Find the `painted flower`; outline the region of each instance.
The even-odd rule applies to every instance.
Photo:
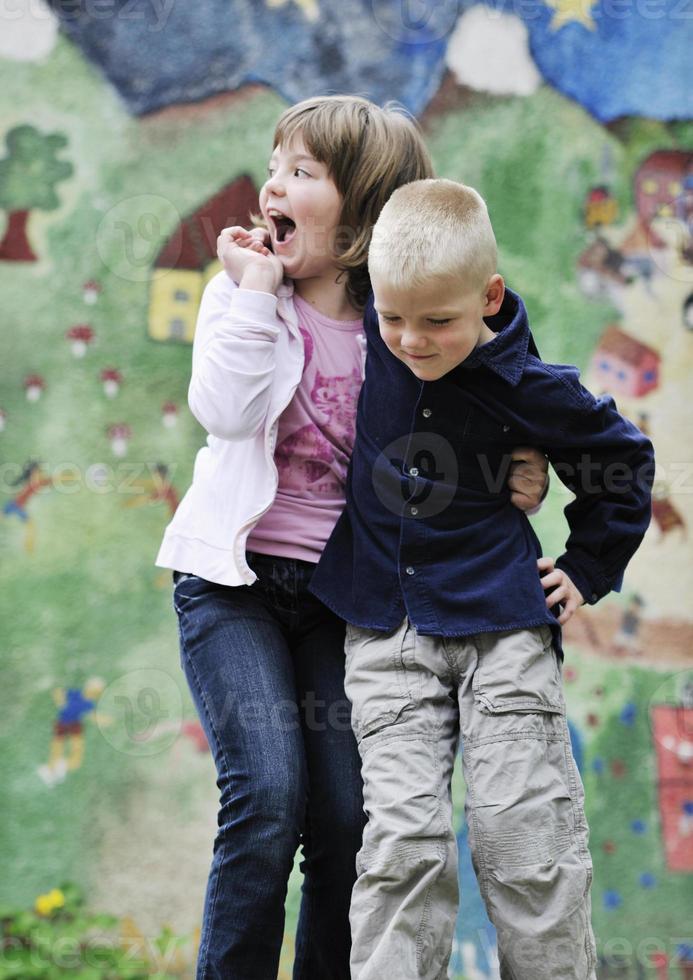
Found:
[[[58,909],[65,905],[65,897],[63,893],[60,889],[54,889],[49,892],[38,896],[35,903],[35,910],[39,915],[48,916]]]

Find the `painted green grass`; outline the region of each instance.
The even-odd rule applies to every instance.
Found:
[[[163,220],[191,210],[227,180],[245,171],[262,180],[269,131],[282,103],[268,92],[201,128],[192,121],[172,137],[128,117],[107,87],[66,41],[61,41],[46,65],[15,65],[3,81],[0,103],[9,126],[26,121],[45,131],[62,131],[70,141],[64,156],[75,164],[77,177],[65,190],[61,211],[31,217],[28,232],[41,261],[31,265],[0,264],[0,288],[5,299],[0,404],[9,415],[2,441],[3,504],[15,491],[8,485],[28,457],[40,459],[51,474],[68,465],[78,474],[77,484],[42,493],[29,503],[37,534],[36,551],[29,555],[22,549],[24,530],[16,519],[0,519],[0,546],[7,557],[0,572],[4,656],[11,682],[0,693],[5,784],[16,819],[3,823],[0,849],[11,856],[11,873],[2,877],[0,896],[24,903],[65,876],[86,885],[97,861],[99,812],[111,813],[143,776],[130,755],[96,736],[91,721],[85,724],[87,747],[83,769],[49,791],[36,776],[37,765],[46,761],[55,709],[50,693],[54,686],[80,686],[94,674],[108,683],[137,668],[153,668],[174,679],[190,718],[194,714],[178,664],[176,628],[168,588],[155,588],[154,558],[167,516],[162,505],[128,509],[138,482],[151,475],[150,467],[159,460],[171,466],[175,484],[182,492],[190,481],[195,451],[204,443],[204,433],[185,410],[176,431],[162,427],[159,406],[169,398],[184,408],[190,368],[190,347],[149,341],[146,332],[148,285],[141,275],[168,233]],[[116,207],[118,218],[137,230],[142,194],[149,195],[147,209],[162,221],[158,239],[140,235],[134,244],[136,261],[123,279],[122,243],[107,215]],[[89,320],[97,338],[84,360],[74,360],[63,335],[68,327]],[[132,425],[133,437],[126,461],[114,460],[105,433],[107,425],[123,420]],[[121,369],[125,380],[119,396],[111,402],[102,393],[98,372],[111,364]],[[26,402],[21,381],[30,371],[44,375],[48,387],[39,403]],[[112,467],[109,489],[89,489],[89,467],[100,461]],[[85,307],[80,286],[93,277],[104,287],[97,307]]]

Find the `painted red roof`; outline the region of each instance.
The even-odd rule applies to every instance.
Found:
[[[216,240],[221,229],[234,224],[250,226],[250,214],[259,210],[258,194],[251,176],[244,175],[236,179],[210,198],[193,213],[184,218],[163,246],[154,263],[155,268],[168,268],[201,270],[216,258]]]
[[[635,175],[636,181],[642,174],[655,172],[667,174],[676,177],[681,177],[693,167],[693,152],[681,150],[657,150],[644,159],[638,168]]]
[[[596,348],[601,352],[611,353],[630,364],[639,365],[647,355],[653,356],[658,362],[660,358],[657,351],[624,332],[615,325],[610,325],[605,330]]]

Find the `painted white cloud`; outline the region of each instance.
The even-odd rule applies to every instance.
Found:
[[[477,90],[498,94],[531,95],[541,84],[542,78],[530,54],[526,26],[517,16],[503,13],[481,5],[477,5],[464,12],[460,17],[449,41],[446,58],[447,64],[459,83]]]
[[[56,41],[58,30],[58,20],[42,0],[14,0],[0,4],[0,57],[16,61],[39,61],[47,57],[52,51]]]

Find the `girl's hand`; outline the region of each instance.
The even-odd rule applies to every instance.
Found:
[[[548,489],[548,459],[538,450],[531,447],[518,447],[513,450],[508,479],[508,486],[511,491],[511,503],[524,512],[537,508],[545,496]]]
[[[554,559],[548,557],[538,558],[537,565],[539,571],[546,574],[540,575],[541,584],[545,591],[551,589],[546,598],[546,603],[549,608],[558,603],[562,603],[562,610],[557,619],[559,624],[564,625],[572,616],[580,605],[584,603],[584,598],[567,574],[563,570],[555,568]]]
[[[227,273],[240,287],[275,293],[284,276],[282,263],[267,247],[265,242],[269,241],[269,233],[264,229],[259,228],[249,231],[239,226],[233,226],[222,230],[217,240],[217,254]]]

